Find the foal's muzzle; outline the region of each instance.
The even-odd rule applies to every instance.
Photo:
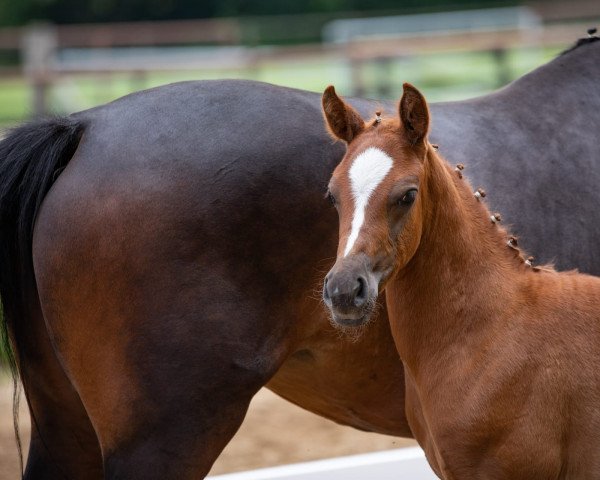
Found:
[[[368,257],[362,254],[340,258],[326,276],[323,291],[323,300],[332,313],[333,321],[342,327],[351,327],[363,325],[368,322],[375,308],[378,291],[379,278],[372,271]]]

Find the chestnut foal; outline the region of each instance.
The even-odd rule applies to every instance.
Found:
[[[550,268],[532,267],[499,223],[499,216],[488,211],[479,193],[475,194],[460,172],[443,161],[428,141],[429,113],[425,98],[412,86],[405,83],[397,117],[365,121],[329,87],[323,95],[324,114],[332,135],[348,143],[347,153],[334,172],[329,185],[329,195],[337,206],[340,223],[337,261],[325,279],[323,296],[335,324],[346,330],[367,324],[374,309],[378,293],[384,290],[395,344],[406,368],[406,413],[410,426],[437,475],[445,479],[519,479],[600,478],[600,279],[574,272],[558,273]]]

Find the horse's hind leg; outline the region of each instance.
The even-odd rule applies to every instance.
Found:
[[[206,313],[206,306],[197,306],[205,312],[194,315],[176,308],[173,314],[140,320],[130,317],[131,329],[124,326],[118,331],[129,339],[121,343],[105,325],[111,321],[106,317],[102,318],[104,325],[95,324],[93,338],[103,340],[94,345],[80,337],[74,343],[85,345],[84,350],[72,350],[65,338],[61,350],[73,376],[98,434],[104,456],[105,478],[110,479],[199,479],[207,474],[215,460],[241,424],[252,396],[267,382],[281,362],[282,349],[274,345],[256,344],[253,337],[257,333],[246,331],[246,326],[236,331],[238,325],[257,324],[261,320],[237,303],[228,308],[215,304],[212,313]]]
[[[72,275],[57,275],[61,271],[73,271],[73,265],[41,261],[36,264],[36,273],[44,312],[60,357],[82,400],[97,433],[103,454],[106,479],[198,479],[207,474],[216,458],[241,424],[251,398],[274,374],[286,353],[283,330],[272,325],[261,307],[245,302],[242,290],[204,265],[173,263],[156,254],[153,261],[130,260],[149,269],[133,280],[129,272],[116,272],[130,263],[126,260],[97,268],[88,261]]]
[[[72,417],[65,420],[64,411],[60,411],[53,405],[47,416],[38,421],[42,435],[36,429],[32,430],[30,446],[24,476],[24,480],[83,479],[103,479],[102,459],[97,441],[91,428],[81,434],[81,423],[71,424]],[[65,430],[73,426],[73,430]],[[88,426],[90,420],[86,419]],[[76,428],[80,433],[75,433]]]
[[[28,321],[28,327],[22,337],[21,351],[26,356],[20,360],[21,377],[24,385],[32,419],[31,441],[24,476],[25,480],[76,479],[99,480],[103,478],[102,458],[97,438],[81,401],[61,366],[52,347],[41,312],[36,308],[36,313]]]
[[[236,432],[243,420],[254,389],[243,392],[234,391],[230,388],[221,388],[214,392],[214,398],[198,403],[198,399],[168,403],[144,425],[139,425],[124,438],[113,444],[105,459],[106,479],[200,479],[206,475],[222,450]],[[170,402],[170,399],[161,398],[160,400]],[[190,391],[191,397],[197,396]],[[213,368],[220,368],[215,364]]]

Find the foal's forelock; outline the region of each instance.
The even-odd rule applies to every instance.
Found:
[[[351,189],[354,207],[350,234],[347,239],[344,253],[344,257],[350,253],[355,245],[363,226],[368,205],[373,193],[383,181],[393,167],[393,159],[385,152],[379,148],[369,147],[354,158],[351,166],[348,171],[348,178]]]

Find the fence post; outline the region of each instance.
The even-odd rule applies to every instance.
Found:
[[[496,66],[497,83],[495,87],[499,88],[504,86],[510,82],[511,78],[510,66],[509,64],[508,53],[506,49],[499,47],[490,50]]]
[[[25,75],[33,90],[33,111],[36,116],[45,115],[48,111],[48,100],[47,96],[52,77],[52,65],[57,47],[57,38],[56,29],[51,24],[31,24],[25,31],[22,41],[21,48]]]

